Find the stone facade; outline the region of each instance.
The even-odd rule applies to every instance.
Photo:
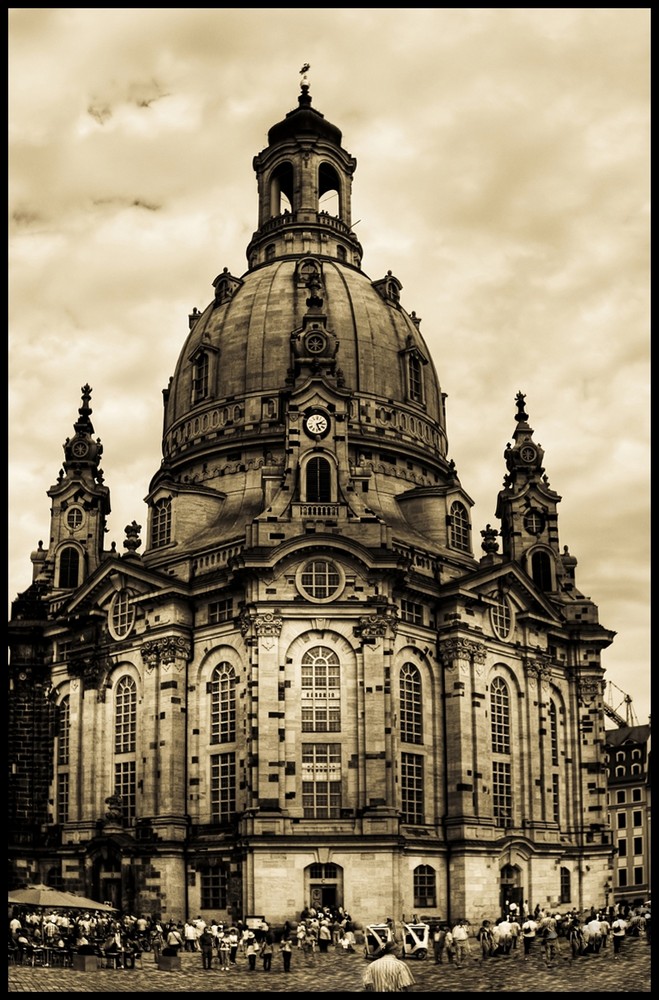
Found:
[[[341,905],[362,922],[393,916],[491,917],[511,903],[601,905],[613,858],[606,809],[602,652],[614,636],[599,624],[596,605],[575,586],[575,558],[559,546],[557,503],[519,392],[497,509],[498,527],[486,526],[479,556],[474,553],[469,499],[449,456],[443,394],[416,316],[401,306],[401,284],[391,272],[374,282],[361,271],[361,250],[350,223],[350,190],[356,163],[303,87],[297,108],[269,132],[269,146],[254,159],[259,192],[258,227],[247,250],[248,271],[238,279],[226,269],[213,281],[214,300],[190,316],[188,334],[165,398],[163,461],[148,487],[145,544],[137,521],[127,526],[123,554],[103,546],[110,497],[100,467],[102,448],[91,423],[91,388],[87,385],[52,497],[50,544],[33,552],[34,583],[14,604],[10,630],[10,854],[14,881],[51,881],[136,912],[228,919],[263,913],[274,922],[295,918],[306,905]],[[319,211],[318,200],[327,189],[338,192],[338,217]],[[39,678],[26,695],[24,674]]]

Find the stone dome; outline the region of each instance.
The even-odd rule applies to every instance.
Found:
[[[167,395],[164,428],[163,454],[168,464],[188,464],[193,452],[208,453],[219,445],[218,434],[230,421],[232,449],[236,443],[262,442],[264,429],[260,424],[263,398],[276,398],[288,387],[293,360],[292,337],[311,313],[307,304],[308,289],[300,286],[298,260],[289,257],[258,268],[235,280],[225,274],[225,281],[235,283],[235,292],[222,302],[213,302],[197,317],[182,350]],[[408,427],[429,459],[445,457],[447,448],[441,390],[436,371],[415,321],[397,302],[385,299],[377,287],[362,271],[332,259],[321,260],[323,287],[322,311],[324,332],[335,338],[338,378],[352,397],[352,421],[356,435],[369,441],[373,426],[397,423]],[[210,354],[215,381],[206,397],[195,403],[195,381],[198,377],[198,358]],[[411,352],[423,370],[423,400],[411,400],[407,365]]]

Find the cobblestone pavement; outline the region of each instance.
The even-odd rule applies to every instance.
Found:
[[[143,969],[78,972],[70,969],[8,966],[8,992],[150,992],[362,992],[361,980],[367,961],[360,951],[350,954],[331,950],[327,955],[315,955],[315,961],[307,963],[301,953],[294,948],[291,971],[287,974],[283,971],[281,957],[276,950],[271,972],[264,972],[259,961],[255,971],[249,972],[245,957],[239,955],[237,964],[226,973],[215,968],[204,972],[199,953],[182,953],[182,969],[176,972],[162,972],[157,969],[152,954],[143,955]],[[626,938],[620,959],[614,960],[610,947],[598,955],[584,956],[572,961],[564,941],[561,953],[550,967],[545,964],[539,946],[525,963],[520,951],[503,958],[480,959],[475,943],[471,941],[472,957],[460,968],[450,965],[436,965],[431,957],[421,961],[411,958],[407,960],[417,983],[411,992],[576,992],[650,992],[650,972],[651,950],[645,938]]]

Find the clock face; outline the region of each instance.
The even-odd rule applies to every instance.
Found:
[[[323,413],[316,412],[307,416],[305,420],[305,428],[309,434],[316,436],[317,435],[323,435],[327,433],[329,429],[329,422],[327,418]]]
[[[536,451],[533,447],[528,446],[521,448],[520,454],[523,461],[528,462],[533,462],[536,457]]]
[[[72,448],[73,454],[77,457],[83,457],[87,454],[88,450],[88,445],[84,442],[80,441],[75,443]]]

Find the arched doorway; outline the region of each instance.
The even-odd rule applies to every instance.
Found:
[[[308,905],[318,910],[324,907],[337,907],[343,904],[343,869],[332,863],[314,863],[305,870],[305,896],[308,901]]]
[[[501,868],[500,877],[500,900],[501,916],[507,916],[511,914],[511,910],[519,917],[522,912],[523,898],[524,889],[521,883],[521,869],[517,866],[508,864]]]

